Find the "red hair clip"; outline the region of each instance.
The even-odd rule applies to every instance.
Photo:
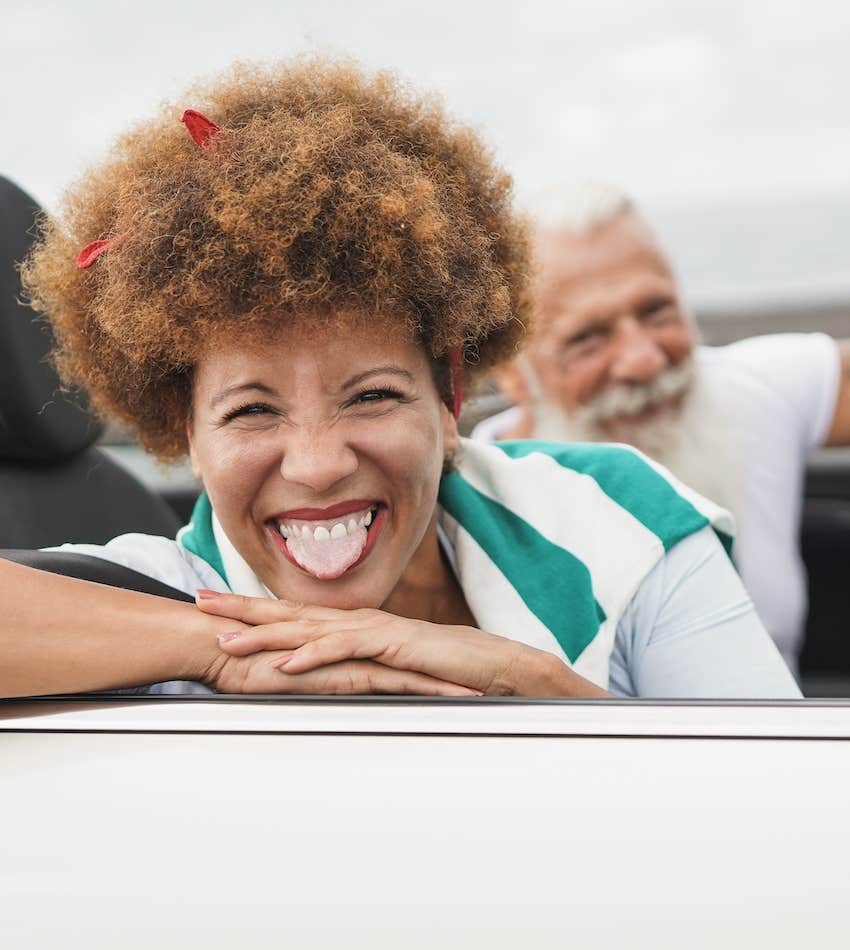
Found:
[[[453,389],[453,414],[456,420],[459,418],[463,401],[464,389],[463,364],[463,347],[456,347],[448,351],[448,357],[451,369]]]
[[[92,265],[97,259],[102,254],[111,246],[118,244],[126,238],[129,232],[125,232],[112,238],[93,241],[84,247],[80,252],[76,260],[76,266],[80,269],[85,269]]]
[[[221,128],[197,110],[186,109],[180,120],[186,127],[193,140],[202,148],[208,148],[213,137],[221,132]],[[76,260],[76,266],[81,269],[85,269],[92,265],[103,253],[126,238],[129,231],[112,238],[97,240],[90,243],[81,250]]]
[[[211,139],[221,131],[220,127],[198,111],[191,109],[186,109],[181,117],[180,121],[184,124],[195,143],[202,148],[209,148]]]

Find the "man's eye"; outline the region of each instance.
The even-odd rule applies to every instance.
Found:
[[[564,350],[570,352],[577,352],[592,348],[602,343],[606,336],[605,332],[599,329],[590,329],[575,335],[564,341],[563,346]]]
[[[643,317],[644,322],[658,325],[665,324],[674,320],[678,319],[678,311],[676,307],[673,303],[664,303],[656,305],[644,312]]]

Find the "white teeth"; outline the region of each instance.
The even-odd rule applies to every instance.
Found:
[[[368,528],[372,521],[372,511],[368,510],[357,516],[350,516],[347,521],[343,520],[336,523],[325,522],[325,524],[314,526],[310,523],[286,522],[279,522],[277,527],[280,534],[284,539],[292,538],[298,540],[313,541],[340,540],[354,534],[362,528]]]

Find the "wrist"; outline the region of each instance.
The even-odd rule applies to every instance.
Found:
[[[541,697],[586,698],[603,698],[611,696],[608,692],[580,675],[558,657],[546,651],[536,650],[538,654],[533,682],[529,684],[533,690],[523,695]]]
[[[230,657],[220,649],[218,638],[219,634],[246,627],[243,623],[227,618],[211,616],[193,607],[191,619],[186,629],[185,646],[185,674],[182,678],[198,681],[215,689],[222,671]]]

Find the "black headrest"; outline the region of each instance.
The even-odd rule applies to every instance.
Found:
[[[60,393],[58,377],[46,358],[52,346],[52,336],[45,320],[19,301],[22,294],[17,264],[25,258],[34,240],[36,216],[40,210],[35,201],[9,180],[0,176],[0,460],[47,461],[68,457],[88,447],[100,434],[100,426],[87,414],[84,397]]]

